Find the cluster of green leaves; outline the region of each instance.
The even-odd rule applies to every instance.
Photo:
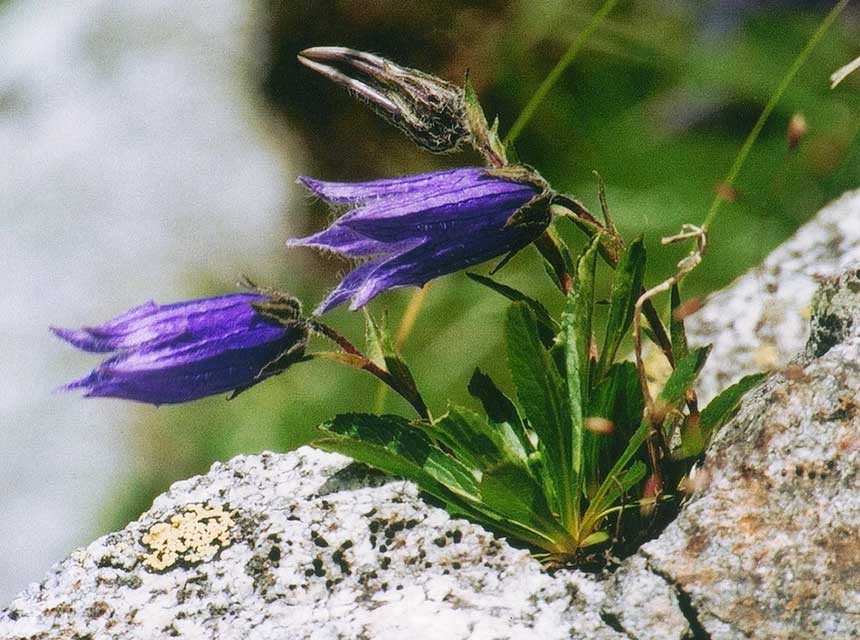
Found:
[[[631,326],[635,304],[643,288],[646,254],[640,237],[622,253],[612,284],[605,325],[599,334],[595,331],[596,275],[600,241],[598,236],[571,265],[572,286],[559,321],[551,317],[541,302],[483,275],[470,277],[511,300],[506,322],[506,352],[516,392],[515,401],[478,369],[474,372],[468,389],[484,408],[484,415],[453,404],[439,419],[411,420],[394,415],[342,414],[320,426],[324,435],[313,443],[321,449],[342,453],[379,469],[414,481],[421,489],[443,503],[450,513],[476,521],[499,533],[532,545],[547,559],[569,561],[585,549],[610,540],[608,516],[659,498],[645,493],[646,477],[680,477],[703,451],[715,430],[730,416],[743,392],[758,380],[751,377],[729,389],[700,414],[685,407],[688,396],[710,349],[687,350],[682,319],[669,323],[678,362],[653,405],[660,409],[648,412],[636,365],[615,358]],[[413,387],[414,379],[377,324],[369,320],[371,345],[379,360]],[[644,444],[661,429],[665,441],[678,440],[672,455],[659,463],[664,469],[650,469]]]

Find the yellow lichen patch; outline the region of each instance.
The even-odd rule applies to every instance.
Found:
[[[167,520],[155,523],[142,535],[141,542],[150,551],[143,558],[143,564],[148,568],[155,571],[163,571],[171,568],[178,563],[185,565],[199,563],[211,560],[220,550],[232,544],[231,529],[235,523],[231,512],[225,510],[222,505],[211,505],[199,503],[193,503],[184,506]]]

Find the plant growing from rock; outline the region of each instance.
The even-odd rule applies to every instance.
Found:
[[[657,515],[677,506],[682,483],[745,392],[762,376],[745,377],[700,411],[693,386],[710,350],[687,348],[679,282],[699,264],[706,247],[706,230],[690,225],[664,242],[694,241],[695,246],[672,277],[649,288],[643,238],[625,242],[614,226],[601,185],[602,220],[570,196],[556,192],[534,169],[516,161],[512,141],[499,138],[497,120],[490,126],[468,81],[462,87],[370,54],[336,46],[304,50],[299,60],[352,92],[427,151],[446,153],[470,145],[484,157],[485,165],[361,183],[332,183],[302,177],[304,185],[323,200],[349,209],[324,231],[289,243],[333,251],[361,261],[309,316],[295,298],[251,286],[253,292],[161,305],[149,302],[99,326],[76,330],[54,329],[56,335],[85,351],[113,354],[87,376],[66,386],[92,396],[111,396],[155,404],[176,403],[225,392],[239,393],[271,376],[314,358],[326,358],[370,372],[414,407],[415,417],[347,413],[322,424],[315,445],[411,480],[450,511],[532,547],[541,558],[554,563],[581,560],[595,551],[643,539]],[[395,350],[385,329],[365,308],[370,301],[391,288],[423,285],[435,278],[499,258],[494,274],[517,252],[534,245],[565,302],[560,317],[553,317],[541,302],[491,276],[469,273],[470,279],[508,299],[504,342],[515,393],[507,393],[477,368],[468,388],[483,408],[482,414],[451,404],[442,416],[432,416],[410,369]],[[362,351],[319,317],[344,303],[365,311],[368,347]],[[671,366],[671,373],[656,393],[650,388],[642,353],[646,338]],[[604,322],[598,322],[596,276],[603,262],[614,271]],[[555,225],[573,223],[589,237],[585,249],[575,257],[555,231]],[[651,300],[660,292],[670,293],[671,309],[665,323]],[[335,350],[309,351],[313,335],[332,342]],[[629,336],[633,344],[634,360],[618,358]]]

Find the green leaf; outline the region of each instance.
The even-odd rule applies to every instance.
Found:
[[[658,397],[658,403],[663,409],[674,408],[679,408],[684,400],[687,392],[694,384],[712,348],[708,346],[691,351],[683,358],[676,361],[676,367],[666,382]]]
[[[671,309],[669,326],[670,336],[673,352],[676,361],[683,359],[688,354],[688,347],[685,327],[683,318],[676,318],[676,310],[680,307],[681,301],[679,286],[676,282],[671,289],[671,301],[670,305]]]
[[[612,508],[620,498],[643,479],[647,472],[647,467],[641,460],[637,460],[619,476],[610,476],[616,478],[617,482],[611,480],[607,491],[603,497],[603,501],[607,509]]]
[[[565,390],[570,422],[565,427],[568,432],[567,439],[569,449],[566,456],[569,467],[567,482],[570,487],[560,494],[562,501],[562,522],[571,530],[578,531],[580,502],[583,491],[583,482],[596,475],[597,469],[584,463],[583,448],[584,433],[583,408],[587,403],[589,394],[589,372],[591,361],[589,355],[592,336],[591,330],[593,313],[596,264],[598,243],[596,238],[589,245],[577,261],[572,288],[562,315],[562,328],[559,339],[564,349]]]
[[[506,342],[508,359],[519,402],[528,420],[546,451],[545,463],[555,490],[560,499],[570,491],[570,464],[568,459],[570,448],[570,414],[566,398],[566,388],[555,364],[550,358],[540,339],[536,316],[529,306],[522,302],[514,302],[507,313]]]
[[[596,484],[606,477],[612,465],[641,421],[644,408],[644,402],[635,364],[631,362],[620,362],[612,365],[593,392],[590,405],[584,413],[585,418],[598,417],[610,420],[614,426],[612,432],[607,434],[594,433],[586,428],[584,435],[584,456],[586,460],[586,466],[593,465],[599,470],[596,476],[592,477],[586,487],[586,495],[592,495],[596,489]]]
[[[733,416],[741,400],[746,393],[756,386],[766,377],[766,373],[757,373],[746,376],[733,385],[727,388],[711,401],[706,408],[702,410],[698,423],[685,424],[681,431],[681,445],[673,455],[677,460],[699,455],[707,448],[716,432]]]
[[[339,415],[318,427],[329,436],[313,442],[315,447],[344,454],[386,472],[412,480],[423,490],[443,500],[450,500],[452,494],[478,499],[478,487],[475,473],[437,447],[424,432],[400,416],[388,415],[353,414]]]
[[[640,295],[644,279],[646,260],[646,253],[641,235],[630,244],[622,255],[614,276],[610,297],[610,303],[603,346],[598,367],[598,378],[612,364],[619,348],[632,322],[635,303]]]
[[[516,406],[495,384],[491,378],[476,368],[469,383],[468,388],[471,395],[480,401],[490,421],[494,423],[502,432],[504,438],[508,440],[516,440],[519,444],[520,449],[527,455],[534,451],[534,447],[526,431]]]
[[[489,277],[467,271],[466,276],[472,280],[488,288],[510,300],[523,302],[529,306],[535,314],[539,324],[539,329],[542,340],[547,348],[552,344],[557,328],[555,321],[551,318],[547,310],[540,302],[513,288],[498,282]]]
[[[575,548],[573,540],[555,517],[545,500],[543,490],[525,468],[517,464],[507,463],[486,470],[480,484],[481,497],[484,503],[506,518],[523,527],[543,536],[560,547]]]
[[[598,237],[590,242],[577,261],[573,277],[573,286],[562,314],[562,326],[561,341],[565,347],[565,366],[569,369],[573,365],[576,370],[577,383],[579,387],[577,402],[581,404],[587,403],[590,393],[591,347],[593,336],[592,326],[595,301],[596,270]],[[571,399],[575,390],[571,384],[571,373],[568,371],[568,392]]]
[[[387,370],[393,378],[399,389],[406,397],[414,399],[422,406],[424,404],[414,378],[409,368],[397,352],[389,335],[385,328],[373,318],[369,311],[365,310],[367,340],[370,352],[378,357],[381,356]]]
[[[480,470],[506,462],[518,462],[525,465],[526,454],[516,439],[511,442],[505,439],[497,427],[488,423],[485,418],[464,408],[451,405],[446,414],[427,427],[426,431],[431,438],[445,446],[468,467]]]

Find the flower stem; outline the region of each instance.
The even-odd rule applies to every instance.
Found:
[[[416,411],[420,417],[426,420],[430,419],[429,413],[425,403],[417,390],[404,388],[399,382],[395,376],[375,363],[358,349],[345,337],[332,328],[316,319],[308,319],[307,323],[312,330],[330,340],[340,347],[344,353],[352,357],[348,360],[341,360],[341,362],[360,368],[375,376],[406,400]]]
[[[539,106],[567,68],[573,61],[588,39],[604,20],[619,0],[607,0],[594,16],[584,30],[579,34],[559,61],[546,77],[523,109],[507,134],[504,141],[506,145],[512,144],[518,137],[524,128],[533,116]]]
[[[777,88],[771,96],[738,153],[722,184],[732,187],[766,121],[778,103],[787,88],[790,84],[813,50],[829,29],[832,24],[848,4],[849,0],[840,0],[827,15],[805,45],[785,74]],[[717,194],[711,204],[701,226],[706,232],[715,219],[724,198]]]

